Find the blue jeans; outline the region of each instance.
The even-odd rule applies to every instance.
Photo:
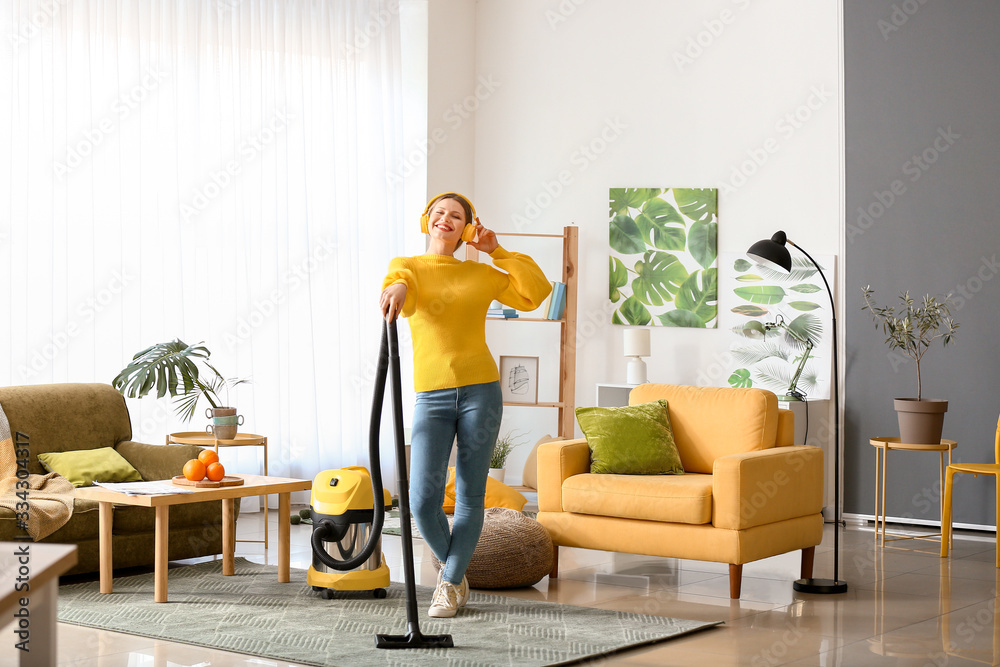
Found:
[[[460,387],[417,393],[411,436],[410,485],[410,508],[419,530],[436,557],[443,563],[443,579],[457,585],[461,583],[480,536],[483,524],[486,485],[493,448],[499,432],[502,410],[501,388],[498,381]],[[442,507],[448,475],[448,459],[457,433],[457,449],[454,522],[451,530]]]

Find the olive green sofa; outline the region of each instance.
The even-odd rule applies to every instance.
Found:
[[[180,473],[184,463],[201,452],[201,447],[186,445],[151,445],[131,441],[131,423],[124,397],[109,384],[66,384],[0,387],[0,403],[8,419],[12,434],[19,432],[29,436],[30,450],[28,473],[47,474],[36,457],[40,453],[113,447],[148,481],[168,479]],[[168,559],[175,560],[213,555],[222,553],[221,524],[221,501],[171,507]],[[116,569],[154,564],[154,508],[115,505],[113,511],[112,536],[113,562]],[[99,515],[97,502],[76,498],[69,522],[40,542],[74,544],[78,546],[78,564],[68,574],[97,572],[99,568]],[[11,541],[23,533],[16,525],[14,512],[0,506],[0,541]]]

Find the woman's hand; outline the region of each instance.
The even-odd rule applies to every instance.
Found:
[[[482,224],[477,222],[476,224],[477,236],[475,240],[468,244],[480,251],[490,254],[499,246],[495,233],[491,230],[484,227]]]
[[[405,283],[396,283],[385,288],[380,296],[379,304],[384,318],[390,323],[394,321],[401,311],[405,301],[407,289]]]

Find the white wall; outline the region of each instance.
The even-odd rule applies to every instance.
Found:
[[[474,119],[474,195],[483,223],[500,231],[558,233],[566,223],[580,225],[577,391],[577,405],[592,405],[596,382],[623,382],[622,327],[611,325],[608,309],[608,188],[613,187],[719,187],[719,252],[742,252],[753,242],[782,228],[812,254],[841,254],[841,120],[839,3],[835,0],[714,0],[695,3],[675,0],[481,0],[475,5],[475,78],[481,93]],[[727,385],[719,360],[725,357],[729,342],[727,331],[653,328],[649,380],[673,383]],[[536,329],[547,325],[495,323],[487,331],[494,354],[540,355],[551,370],[559,333]],[[507,408],[503,429],[527,430],[529,442],[557,428],[554,409]],[[469,148],[450,141],[434,159],[456,161],[427,175],[431,190],[466,187],[462,169]],[[440,83],[431,93],[430,125],[454,99],[434,71],[434,38],[456,34],[435,24],[435,3],[453,8],[470,2],[431,0],[431,79]],[[559,265],[559,247],[516,238],[505,245],[531,253],[554,278]],[[507,475],[516,480],[528,449],[516,450]],[[555,400],[555,381],[540,386],[540,400]],[[813,409],[814,426],[823,409]]]

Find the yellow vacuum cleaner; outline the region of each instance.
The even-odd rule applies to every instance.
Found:
[[[325,471],[314,478],[311,503],[313,564],[308,571],[308,583],[326,598],[333,597],[333,590],[373,590],[376,598],[384,598],[390,582],[388,569],[381,554],[381,537],[385,511],[391,504],[390,494],[383,488],[380,466],[379,441],[384,393],[391,360],[392,399],[403,568],[406,597],[407,634],[376,634],[376,649],[449,648],[454,646],[452,635],[424,635],[419,627],[409,504],[409,488],[405,460],[400,370],[396,322],[384,322],[369,430],[369,456],[372,472],[358,466]]]
[[[327,566],[317,554],[320,550],[333,559],[340,561],[351,561],[361,554],[373,533],[375,507],[371,476],[368,470],[362,466],[321,471],[314,479],[311,495],[310,514],[313,524],[313,561],[308,570],[307,583],[325,599],[332,599],[335,591],[357,591],[372,590],[375,598],[386,598],[386,589],[390,584],[390,572],[381,551],[381,536],[377,535],[377,542],[370,555],[359,565],[347,571],[341,571]],[[390,492],[383,488],[383,508],[392,505]]]

